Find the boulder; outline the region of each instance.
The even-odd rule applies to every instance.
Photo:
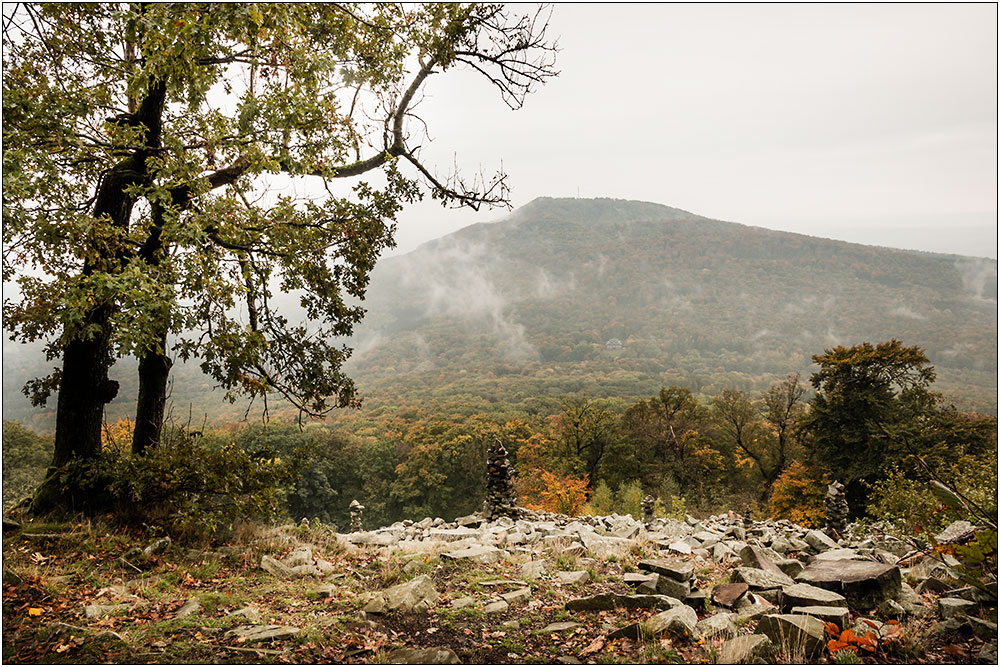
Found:
[[[425,664],[429,665],[440,664],[460,664],[458,657],[452,649],[446,647],[414,648],[402,647],[389,652],[386,657],[389,664]]]
[[[650,617],[645,623],[646,628],[655,636],[665,633],[674,639],[697,640],[699,636],[697,628],[698,620],[696,612],[690,607],[681,605]]]
[[[287,567],[292,568],[304,565],[313,566],[313,552],[310,546],[305,545],[296,549],[282,561]]]
[[[736,637],[725,642],[719,651],[718,664],[768,664],[773,662],[774,646],[770,639],[766,636],[761,634],[753,634]]]
[[[780,601],[782,609],[786,611],[793,607],[814,606],[847,607],[848,603],[844,596],[829,590],[808,584],[799,583],[789,586],[783,587]]]
[[[289,567],[283,563],[269,556],[265,555],[261,559],[260,568],[279,578],[286,579],[292,579],[300,576]]]
[[[781,575],[785,573],[759,548],[751,545],[748,545],[739,552],[743,565],[747,567],[755,568]]]
[[[935,536],[935,541],[939,544],[946,543],[968,534],[976,528],[973,524],[964,520],[952,522],[944,531]]]
[[[718,637],[729,638],[734,637],[737,633],[737,628],[735,622],[736,615],[729,612],[723,612],[705,618],[697,623],[696,629],[700,636],[705,637]]]
[[[579,571],[558,571],[556,574],[557,579],[564,585],[581,585],[587,583],[590,579],[590,574],[585,570]]]
[[[815,561],[803,570],[796,578],[799,582],[806,583],[838,593],[847,598],[849,606],[853,609],[865,611],[877,608],[883,600],[897,598],[900,592],[901,576],[899,568],[895,566],[872,562],[848,560],[835,560],[831,561]]]
[[[770,614],[762,617],[758,623],[756,631],[768,637],[775,645],[783,647],[788,646],[792,652],[802,651],[805,657],[810,660],[820,656],[826,645],[825,628],[822,621],[811,616],[794,614]]]
[[[960,615],[964,616],[973,613],[977,607],[977,603],[959,598],[951,598],[943,597],[938,599],[938,611],[941,618],[946,620]]]
[[[405,612],[422,612],[431,608],[440,597],[430,577],[426,575],[420,575],[412,580],[396,585],[377,594],[371,599],[363,610],[368,613],[384,613],[392,611]]]
[[[745,583],[752,590],[774,589],[786,586],[793,585],[795,581],[780,571],[773,572],[756,568],[746,567],[738,567],[733,572],[730,579],[735,583]]]
[[[537,560],[533,561],[530,561],[521,565],[521,575],[526,579],[532,581],[539,579],[546,571],[546,564],[544,560]]]
[[[657,593],[682,600],[686,598],[690,592],[690,584],[686,581],[682,582],[665,575],[652,575],[656,577],[656,591]]]
[[[233,628],[225,633],[223,637],[227,639],[233,638],[234,639],[244,638],[243,643],[254,644],[263,642],[289,638],[299,633],[300,629],[295,627],[274,625],[245,625]]]
[[[496,547],[492,546],[477,545],[466,548],[444,553],[441,557],[451,560],[469,560],[479,563],[492,563],[498,561],[504,552]]]
[[[775,561],[775,565],[786,575],[794,579],[805,567],[802,562],[796,559],[786,558]]]
[[[711,601],[715,604],[724,607],[733,608],[736,604],[748,591],[748,585],[744,583],[732,583],[715,586],[712,590]]]
[[[842,631],[848,627],[850,611],[845,607],[839,606],[795,606],[790,611],[791,614],[802,614],[815,617],[824,622],[830,622],[835,623]]]
[[[815,551],[820,553],[831,549],[839,548],[839,545],[823,532],[816,530],[810,530],[805,536],[805,542]]]
[[[675,580],[684,582],[688,581],[692,578],[694,570],[693,562],[677,559],[648,559],[639,561],[637,564],[639,570],[660,574],[671,578]]]

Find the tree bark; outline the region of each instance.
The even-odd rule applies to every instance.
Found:
[[[172,360],[159,350],[165,350],[166,336],[165,331],[160,340],[162,347],[158,350],[149,350],[140,359],[138,369],[139,386],[132,446],[132,453],[141,455],[149,448],[157,446],[161,441],[166,401],[168,379],[172,364]]]

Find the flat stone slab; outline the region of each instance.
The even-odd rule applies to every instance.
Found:
[[[582,569],[582,571],[560,571],[555,574],[557,578],[563,585],[579,585],[584,584],[590,581],[590,573]]]
[[[713,603],[724,607],[731,608],[748,592],[749,588],[746,583],[731,583],[716,586],[712,589],[711,600]]]
[[[572,600],[565,603],[565,610],[571,611],[609,610],[617,608],[638,609],[670,609],[681,605],[680,600],[663,595],[624,595],[612,593],[604,593],[596,595]]]
[[[466,559],[481,563],[492,563],[497,561],[503,553],[499,548],[492,546],[486,546],[478,545],[442,554],[442,557],[451,560],[461,560]]]
[[[846,560],[821,561],[817,560],[804,569],[796,578],[799,582],[806,583],[838,593],[846,597],[850,608],[865,611],[876,608],[883,600],[899,598],[901,579],[899,567],[873,562]]]
[[[768,637],[776,646],[789,646],[794,650],[801,649],[807,658],[813,658],[820,655],[826,646],[825,629],[822,621],[811,616],[794,614],[773,614],[762,617],[758,623],[756,631]]]
[[[784,572],[776,565],[774,561],[759,548],[751,545],[746,545],[739,553],[741,559],[744,566],[764,570],[776,574],[784,574]]]
[[[646,628],[655,636],[665,633],[675,639],[697,640],[699,636],[697,629],[698,620],[696,612],[692,608],[685,605],[681,605],[650,617],[645,623]]]
[[[501,596],[509,605],[522,604],[527,602],[531,596],[531,589],[526,587],[509,592],[501,594]]]
[[[694,564],[685,560],[675,559],[648,559],[639,561],[637,564],[638,569],[647,572],[651,572],[669,577],[677,581],[686,582],[692,578],[694,570]]]
[[[836,592],[808,584],[800,583],[783,587],[781,598],[781,607],[785,610],[800,606],[820,606],[847,607],[849,603],[845,597]]]
[[[539,630],[540,633],[548,633],[561,632],[573,629],[580,626],[580,624],[575,622],[554,622]]]
[[[734,583],[746,583],[751,590],[760,590],[781,588],[785,586],[793,585],[795,581],[780,571],[775,572],[749,567],[737,567],[732,573],[731,578]]]
[[[833,622],[842,630],[847,629],[849,620],[849,610],[845,607],[817,606],[798,606],[791,609],[789,613],[796,614],[802,614],[814,617],[824,622]]]
[[[509,608],[509,604],[503,600],[495,601],[488,604],[483,609],[484,613],[489,614],[501,613],[506,612]]]
[[[226,638],[234,638],[245,637],[246,643],[257,643],[289,638],[299,633],[300,629],[295,627],[274,625],[245,625],[235,627],[228,631],[223,636]]]
[[[470,538],[478,538],[481,532],[470,528],[463,527],[459,528],[451,529],[431,528],[428,535],[433,539],[449,542]]]
[[[773,642],[767,636],[760,634],[738,636],[725,642],[720,650],[718,664],[768,664],[773,662],[772,657],[775,651]]]
[[[707,637],[717,637],[730,638],[735,637],[738,631],[735,623],[736,615],[729,612],[722,612],[705,618],[697,623],[696,629],[700,636]]]

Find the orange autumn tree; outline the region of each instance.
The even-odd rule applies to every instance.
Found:
[[[541,502],[534,506],[525,504],[530,509],[543,510],[573,516],[578,515],[587,500],[587,495],[589,476],[585,474],[582,479],[575,478],[571,476],[561,476],[542,469],[540,476],[544,487],[540,494]]]
[[[577,477],[568,472],[564,474],[552,471],[559,469],[559,458],[556,451],[557,444],[546,433],[535,433],[526,440],[521,440],[517,449],[516,468],[518,473],[514,483],[519,504],[529,509],[556,512],[569,515],[578,515],[587,499],[588,476]]]
[[[774,484],[770,504],[772,515],[775,519],[785,519],[806,527],[819,527],[823,525],[825,515],[824,502],[826,488],[830,481],[829,472],[794,460],[777,479]]]

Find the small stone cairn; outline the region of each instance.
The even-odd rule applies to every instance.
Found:
[[[350,527],[349,529],[351,533],[361,532],[363,530],[361,520],[362,514],[365,508],[355,499],[349,504],[350,518]]]
[[[643,515],[643,519],[646,524],[651,524],[655,517],[654,515],[655,499],[650,495],[646,495],[641,502],[641,507]]]
[[[828,488],[824,501],[826,524],[824,530],[832,539],[840,539],[844,534],[848,518],[849,510],[844,485],[838,481],[834,481]]]
[[[503,516],[515,518],[520,517],[520,512],[517,506],[512,477],[514,473],[507,457],[507,451],[498,438],[487,450],[486,457],[486,499],[483,506],[483,514],[488,521]]]
[[[753,526],[752,511],[752,506],[748,503],[745,507],[742,519],[745,529],[749,529]]]

